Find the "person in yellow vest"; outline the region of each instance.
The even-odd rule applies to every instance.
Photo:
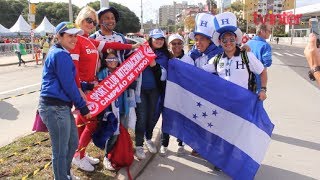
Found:
[[[43,66],[46,56],[46,55],[48,52],[50,48],[50,44],[49,39],[46,39],[43,44],[42,47],[42,58],[43,56],[42,60],[42,64]]]

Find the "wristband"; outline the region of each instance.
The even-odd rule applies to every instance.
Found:
[[[267,92],[267,88],[265,87],[261,87],[260,91],[262,91]]]

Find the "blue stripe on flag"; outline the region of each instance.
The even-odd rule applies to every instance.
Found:
[[[237,115],[250,122],[254,124],[265,132],[270,136],[271,136],[274,126],[271,122],[267,114],[263,108],[262,101],[258,100],[258,96],[250,91],[210,73],[191,65],[177,61],[169,61],[168,74],[168,80],[178,84],[185,89],[210,102],[232,113]]]
[[[253,179],[259,167],[269,142],[274,127],[263,107],[263,104],[258,99],[257,95],[237,85],[188,64],[177,61],[169,61],[167,90],[163,114],[163,131],[177,137],[197,151],[207,160],[220,168],[234,179]],[[205,112],[201,111],[202,103],[205,103],[207,108],[212,105],[212,107],[218,106],[224,110],[219,109],[219,114],[223,115],[226,110],[235,116],[224,116],[221,118],[228,117],[233,119],[226,119],[226,122],[238,122],[237,126],[231,128],[236,128],[234,134],[227,134],[231,131],[225,132],[224,128],[230,128],[232,125],[216,124],[223,121],[210,117]],[[263,147],[257,147],[255,141],[250,140],[261,140]],[[204,122],[209,118],[213,123],[208,123],[208,127],[204,126]],[[184,103],[194,103],[196,113],[193,113],[192,105]],[[241,121],[249,123],[241,124]],[[200,98],[204,99],[198,102]],[[176,90],[178,92],[171,92]]]
[[[256,173],[259,168],[259,164],[250,157],[235,146],[229,143],[220,137],[210,133],[198,125],[179,113],[178,113],[167,108],[164,108],[163,115],[163,121],[162,128],[163,132],[170,134],[178,138],[187,144],[199,153],[204,158],[216,166],[222,169],[227,174],[235,179],[253,179]]]

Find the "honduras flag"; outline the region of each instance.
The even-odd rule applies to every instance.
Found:
[[[164,106],[162,131],[177,137],[197,151],[200,155],[211,163],[220,168],[227,174],[234,179],[253,179],[263,159],[269,144],[271,135],[274,127],[263,107],[262,101],[258,100],[257,95],[237,85],[227,81],[217,76],[185,63],[177,61],[169,61],[168,76]]]

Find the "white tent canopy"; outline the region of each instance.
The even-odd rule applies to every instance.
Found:
[[[26,33],[30,33],[31,31],[31,27],[25,20],[22,16],[21,14],[16,22],[10,29],[11,32]]]
[[[34,32],[39,33],[49,33],[54,34],[55,32],[55,28],[49,21],[46,17],[44,17],[41,23],[34,31]]]
[[[0,33],[11,33],[11,31],[2,25],[0,23]]]
[[[0,23],[0,35],[5,36],[13,36],[17,34],[18,33],[14,33],[12,32],[8,29],[2,25]]]

